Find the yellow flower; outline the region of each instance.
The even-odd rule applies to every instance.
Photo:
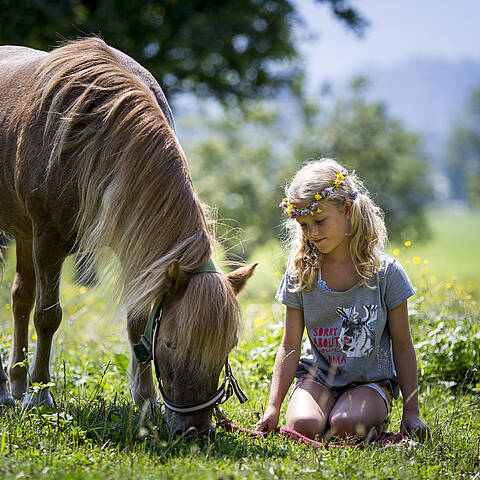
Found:
[[[318,207],[316,213],[320,213],[323,211],[320,209]]]
[[[414,256],[413,261],[415,264],[419,264],[420,263],[420,259],[419,257],[415,257]]]
[[[413,243],[410,241],[405,241],[404,244],[407,248],[408,247]]]
[[[467,295],[466,298],[468,300],[469,300],[473,297],[471,295]]]
[[[344,175],[342,174],[344,173],[339,173],[335,175],[337,176],[336,177],[337,181],[344,181],[345,179]]]
[[[320,200],[322,199],[322,196],[317,192],[315,196],[315,200],[319,201]]]
[[[277,270],[275,273],[275,276],[279,276],[280,274],[279,270],[278,272]]]
[[[393,252],[394,255],[399,255],[400,251],[399,249],[395,249]]]
[[[426,266],[429,262],[428,260],[424,260],[423,262]]]

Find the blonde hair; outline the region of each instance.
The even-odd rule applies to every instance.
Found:
[[[340,208],[352,196],[351,219],[351,231],[349,251],[356,270],[364,284],[368,287],[368,281],[380,268],[379,254],[383,249],[387,239],[387,234],[382,211],[371,199],[367,190],[354,172],[349,172],[345,179],[345,184],[337,186],[329,197],[324,200],[330,202]],[[287,271],[295,280],[294,292],[311,289],[316,278],[323,259],[322,253],[303,234],[301,227],[298,222],[290,218],[286,223],[288,234],[287,244],[290,248]],[[333,185],[337,174],[345,169],[333,159],[323,158],[308,163],[299,170],[285,189],[287,201],[293,204],[308,204],[312,202],[316,193]]]

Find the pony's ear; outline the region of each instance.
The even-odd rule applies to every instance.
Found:
[[[252,276],[254,271],[258,264],[256,261],[255,263],[243,266],[235,270],[227,275],[227,278],[231,285],[235,293],[238,294],[245,286],[248,279]]]
[[[166,271],[168,279],[169,289],[170,293],[175,293],[180,289],[182,277],[178,260],[173,260],[168,266]]]

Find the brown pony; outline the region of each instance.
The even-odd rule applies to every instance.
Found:
[[[165,391],[171,401],[181,404],[199,403],[216,390],[220,372],[228,354],[238,341],[239,309],[235,296],[251,275],[255,265],[243,267],[226,276],[215,273],[192,274],[209,261],[214,240],[209,233],[205,212],[195,192],[184,155],[174,132],[172,115],[161,89],[151,74],[130,58],[97,38],[88,38],[67,44],[48,53],[21,47],[0,47],[0,228],[16,237],[17,265],[12,292],[14,331],[7,379],[0,359],[0,404],[13,403],[13,397],[22,399],[24,409],[35,404],[53,405],[48,387],[36,394],[28,391],[28,383],[50,381],[49,361],[53,336],[61,322],[62,310],[59,301],[60,274],[65,257],[74,251],[89,252],[93,263],[97,263],[107,249],[113,253],[119,266],[112,274],[116,296],[128,312],[127,326],[130,342],[137,343],[144,329],[149,311],[155,299],[163,295],[163,318],[154,349]],[[155,402],[157,398],[150,365],[141,365],[132,357],[133,397],[137,403]],[[174,432],[191,427],[201,430],[210,427],[211,409],[200,414],[168,416],[169,425]],[[29,373],[21,366],[28,344],[29,315],[35,304],[34,320],[37,336],[34,358]]]

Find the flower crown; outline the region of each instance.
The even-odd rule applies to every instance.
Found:
[[[301,209],[296,207],[294,204],[288,202],[288,201],[285,197],[279,205],[279,206],[284,214],[294,218],[308,215],[309,214],[313,215],[316,213],[321,213],[322,211],[319,207],[319,202],[333,194],[335,189],[340,185],[346,185],[346,178],[348,174],[347,170],[343,169],[337,174],[332,186],[324,188],[320,193],[315,193],[315,200],[305,207]],[[357,192],[353,192],[349,197],[353,200],[356,198]]]

